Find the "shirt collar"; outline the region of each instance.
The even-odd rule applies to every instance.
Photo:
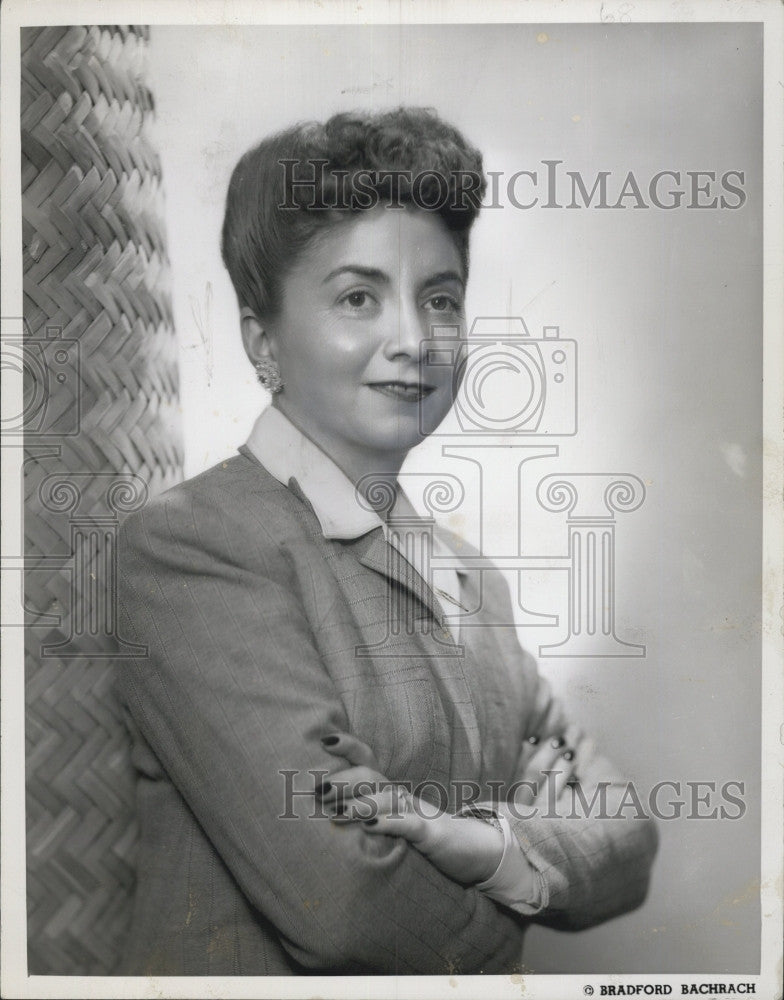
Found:
[[[362,505],[353,484],[336,464],[277,408],[269,406],[257,418],[247,442],[247,447],[274,477],[286,487],[293,477],[312,506],[326,539],[356,539],[384,524],[376,512]]]
[[[387,525],[376,512],[363,504],[354,485],[325,452],[301,431],[277,408],[269,405],[256,420],[246,443],[247,448],[276,479],[286,487],[293,477],[313,508],[325,539],[356,539],[380,527],[387,537]],[[398,516],[416,518],[420,516],[399,484],[395,512]],[[434,556],[456,556],[455,552],[440,535],[435,525],[432,536],[432,548]],[[464,575],[464,569],[456,568],[458,575]]]

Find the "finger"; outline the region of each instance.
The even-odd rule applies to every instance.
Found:
[[[565,773],[564,783],[575,774],[576,757],[574,751],[568,748],[560,748],[554,758],[536,774],[532,774],[531,779],[537,790],[534,799],[538,801],[542,798],[543,792],[556,776]]]
[[[543,777],[539,792],[534,801],[535,806],[549,811],[553,807],[558,805],[574,770],[573,762],[562,760],[555,763],[552,767]]]
[[[557,771],[553,774],[551,779],[553,785],[552,800],[555,804],[554,812],[560,817],[564,817],[568,812],[574,800],[570,794],[567,798],[567,787],[572,775],[568,769],[564,768],[563,770]]]
[[[560,760],[565,755],[568,762],[576,757],[573,747],[567,744],[563,737],[550,739],[539,749],[529,762],[525,776],[535,781],[541,780],[542,774],[556,766]]]
[[[513,799],[516,805],[523,807],[531,805],[536,799],[546,779],[547,772],[555,766],[556,762],[565,749],[561,744],[560,740],[548,740],[541,747],[538,743],[534,745],[534,753],[529,758],[522,772],[521,777],[515,782]]]
[[[323,737],[321,741],[325,750],[331,754],[345,758],[353,766],[364,766],[376,770],[380,770],[378,762],[374,752],[368,745],[353,735],[343,731],[339,731]]]
[[[548,748],[557,749],[559,745],[575,748],[584,738],[581,728],[575,724],[569,724],[562,733],[555,733],[545,736],[535,734],[528,737],[522,743],[517,765],[516,773],[523,773],[530,767],[537,754],[544,753]],[[546,761],[549,758],[545,755],[543,759]]]
[[[328,775],[315,789],[315,793],[324,803],[342,800],[361,794],[369,794],[378,790],[382,786],[388,783],[388,779],[377,771],[367,767],[361,766],[341,769]]]
[[[579,757],[580,761],[585,764],[589,763],[596,753],[596,745],[594,740],[588,736],[583,736],[580,741],[574,744],[575,748],[575,755]]]
[[[383,813],[398,816],[403,814],[407,807],[400,798],[395,789],[385,788],[376,792],[377,783],[360,781],[355,784],[356,794],[339,788],[336,796],[327,796],[324,802],[328,810],[332,810],[332,815],[340,815],[342,819],[357,820],[365,820]]]
[[[377,819],[382,819],[396,822],[417,815],[413,807],[413,798],[406,790],[398,787],[387,787],[382,791],[371,793],[363,793],[355,797],[349,797],[334,803],[334,810],[330,816],[338,822],[359,822]]]
[[[551,778],[553,785],[553,796],[557,804],[562,805],[564,801],[563,797],[569,782],[572,778],[574,774],[574,768],[569,762],[561,768],[555,770]]]
[[[576,724],[570,722],[563,730],[554,732],[548,735],[542,742],[549,744],[554,747],[558,745],[576,748],[584,738],[584,734],[582,728]]]
[[[525,771],[531,759],[537,751],[541,741],[539,735],[531,735],[522,741],[519,755],[515,770],[515,774],[520,774]]]
[[[369,836],[377,836],[382,835],[399,837],[411,842],[415,842],[421,838],[421,824],[425,821],[414,813],[396,817],[381,814],[361,823],[362,830]]]
[[[575,773],[576,754],[571,748],[560,745],[560,740],[553,740],[545,747],[541,749],[529,763],[528,768],[522,779],[515,783],[513,799],[519,808],[554,800],[547,798],[546,790],[552,772],[563,770],[568,772],[563,781],[564,785]]]
[[[518,773],[527,771],[531,769],[532,765],[536,766],[536,762],[547,759],[548,751],[552,737],[546,736],[542,737],[538,736],[532,736],[523,742],[519,758],[518,767]]]

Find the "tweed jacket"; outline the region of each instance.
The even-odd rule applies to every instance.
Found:
[[[369,837],[353,824],[337,827],[314,813],[314,781],[340,764],[319,742],[328,733],[347,730],[372,747],[384,775],[418,787],[448,789],[450,809],[456,783],[471,780],[490,795],[491,782],[510,783],[520,776],[520,748],[526,737],[562,735],[568,723],[511,626],[469,629],[456,647],[429,587],[376,530],[349,542],[325,538],[314,512],[294,478],[284,487],[246,450],[170,491],[126,519],[120,531],[120,631],[123,638],[143,645],[147,654],[124,662],[117,682],[133,744],[141,835],[134,911],[121,973],[133,975],[431,974],[520,973],[523,933],[531,919],[564,929],[585,928],[637,907],[645,897],[657,838],[651,820],[514,818],[511,827],[542,882],[541,906],[524,917],[440,873],[424,856],[398,837]],[[478,625],[513,621],[508,591],[499,572],[469,573],[465,583]],[[588,796],[600,780],[610,785],[610,803],[623,794],[624,782],[605,759],[597,757],[581,765],[580,780]]]

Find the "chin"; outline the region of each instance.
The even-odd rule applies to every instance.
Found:
[[[419,431],[418,420],[412,428],[396,426],[386,429],[377,425],[373,427],[373,434],[364,438],[366,444],[374,451],[396,453],[407,452],[422,442],[427,437],[425,433]]]

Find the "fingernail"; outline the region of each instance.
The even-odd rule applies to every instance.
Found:
[[[335,735],[330,735],[325,737],[320,740],[324,746],[332,746],[336,745],[339,741],[339,737]]]
[[[332,785],[330,781],[326,781],[315,787],[314,794],[317,796],[322,796],[327,794],[332,790]]]
[[[575,755],[573,750],[567,749],[562,755],[563,759],[569,761],[573,760]]]
[[[565,745],[566,740],[562,737],[556,737],[551,740],[551,748],[557,749]]]
[[[539,737],[534,735],[527,738],[527,741],[529,744],[534,746],[539,744]]]
[[[379,819],[375,818],[371,818],[363,822],[365,826],[373,826],[377,824]]]

